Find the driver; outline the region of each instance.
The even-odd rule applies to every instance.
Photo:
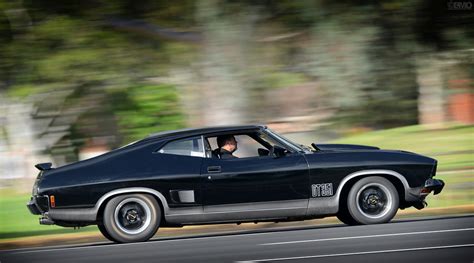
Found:
[[[217,137],[217,144],[219,148],[218,148],[213,151],[213,155],[216,156],[221,159],[238,158],[232,154],[237,150],[237,142],[234,136],[232,135],[222,135]]]

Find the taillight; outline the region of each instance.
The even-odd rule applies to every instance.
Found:
[[[52,195],[50,197],[50,207],[54,208],[55,206],[55,197],[56,196]]]

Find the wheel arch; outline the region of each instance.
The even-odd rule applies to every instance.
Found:
[[[401,205],[405,200],[406,192],[409,187],[408,183],[404,176],[397,172],[390,170],[364,170],[362,171],[354,172],[345,177],[341,182],[336,193],[338,200],[338,204],[340,208],[342,204],[346,198],[352,186],[358,181],[363,178],[371,176],[377,176],[382,177],[388,180],[393,184],[397,191],[399,195],[399,200]]]
[[[169,209],[167,202],[164,196],[159,192],[153,189],[145,187],[131,187],[129,188],[122,188],[113,190],[103,195],[97,202],[95,206],[96,214],[96,221],[101,220],[105,207],[108,201],[117,196],[127,194],[149,194],[155,198],[163,212],[161,220],[163,222],[165,218],[165,214],[167,214]]]

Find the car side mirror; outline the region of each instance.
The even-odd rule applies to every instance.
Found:
[[[286,149],[280,146],[276,145],[275,146],[274,144],[273,149],[274,156],[278,158],[281,157],[285,156],[287,151]]]
[[[262,148],[258,148],[258,155],[261,156],[266,156],[270,155],[270,151],[266,149]]]

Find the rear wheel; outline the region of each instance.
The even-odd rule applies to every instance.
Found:
[[[395,215],[399,206],[399,198],[397,190],[390,181],[382,177],[374,176],[370,177],[367,177],[360,180],[355,183],[349,192],[347,199],[347,210],[349,215],[356,223],[363,224],[373,224],[389,222]]]
[[[157,202],[152,196],[144,194],[132,194],[128,195],[123,195],[112,198],[105,206],[103,218],[103,229],[99,228],[102,232],[104,229],[109,237],[105,236],[116,242],[122,243],[146,241],[152,237],[156,232],[161,221],[161,213],[160,208]]]

